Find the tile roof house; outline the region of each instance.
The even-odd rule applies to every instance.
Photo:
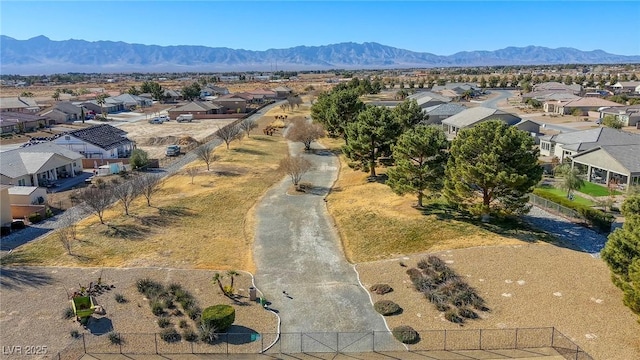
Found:
[[[597,111],[603,107],[622,107],[624,105],[607,100],[595,97],[582,97],[577,99],[565,101],[546,101],[543,105],[545,112],[555,113],[563,115],[573,114],[577,110],[582,115],[587,115],[589,111]]]
[[[126,110],[122,101],[115,99],[112,97],[105,98],[105,104],[98,104],[97,100],[92,100],[81,103],[85,108],[98,114],[105,113],[109,114],[110,113],[115,113]]]
[[[126,158],[130,156],[132,150],[135,149],[135,142],[127,138],[125,131],[107,124],[103,124],[72,131],[65,133],[54,140],[55,143],[66,148],[81,154],[86,158],[112,159],[119,158]]]
[[[192,101],[182,106],[169,110],[169,114],[170,118],[174,119],[178,116],[184,114],[200,115],[201,118],[207,115],[212,114],[218,114],[222,113],[222,106],[206,101]]]
[[[287,98],[288,96],[292,94],[293,90],[292,89],[285,86],[279,86],[273,89],[271,89],[275,92],[276,96],[274,97],[281,99]]]
[[[567,157],[599,146],[608,145],[631,145],[640,144],[640,134],[635,134],[606,127],[585,130],[542,136],[540,139],[540,154],[543,156],[556,156],[561,162]]]
[[[600,120],[606,116],[612,116],[623,123],[623,126],[637,126],[637,124],[640,124],[640,105],[633,105],[629,106],[606,108],[600,109]]]
[[[613,182],[622,190],[627,189],[631,186],[640,186],[640,144],[619,144],[617,145],[602,145],[581,152],[571,156],[572,163],[572,167],[577,167],[587,174],[587,179],[592,182],[608,185]]]
[[[122,103],[125,109],[130,110],[136,108],[140,108],[152,106],[152,100],[142,97],[126,93],[111,98]]]
[[[444,104],[440,104],[424,108],[423,112],[427,114],[430,117],[423,123],[428,124],[441,124],[442,120],[446,119],[463,111],[467,109],[465,106],[454,103],[446,103]]]
[[[440,95],[433,92],[427,91],[421,91],[408,96],[407,99],[414,99],[418,104],[421,108],[425,108],[436,105],[451,102],[451,98]]]
[[[40,107],[37,103],[33,98],[25,97],[2,97],[0,100],[0,112],[8,111],[13,112],[35,113],[39,111]]]
[[[74,177],[83,170],[82,165],[82,155],[52,142],[45,142],[2,152],[0,159],[0,167],[1,183],[6,184],[22,186],[46,186],[47,183],[65,177]]]
[[[446,119],[442,120],[442,124],[446,133],[450,136],[455,136],[461,129],[470,128],[482,122],[495,119],[503,121],[509,125],[514,125],[521,121],[520,117],[504,111],[485,107],[477,107],[464,110]]]
[[[276,92],[271,90],[263,89],[258,89],[254,90],[248,91],[249,94],[258,95],[262,95],[266,98],[268,99],[272,99],[276,98]]]
[[[234,94],[226,94],[210,101],[215,105],[219,105],[221,108],[221,113],[246,113],[247,100],[243,98],[235,96]]]
[[[610,87],[614,90],[615,94],[626,93],[631,93],[640,94],[640,81],[623,81],[615,84]]]
[[[525,102],[530,99],[534,99],[541,102],[557,100],[565,101],[578,99],[581,97],[570,92],[554,90],[542,90],[540,91],[535,91],[528,93],[522,94],[522,101]]]
[[[41,112],[40,114],[49,120],[49,124],[55,123],[54,124],[70,122],[80,120],[82,120],[83,114],[87,114],[89,111],[68,101],[58,101],[51,107]]]
[[[46,125],[47,121],[45,117],[31,113],[11,112],[0,112],[0,133],[4,134],[11,133],[21,133],[35,131],[40,127]]]

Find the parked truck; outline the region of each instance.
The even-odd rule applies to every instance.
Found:
[[[171,145],[167,147],[166,152],[165,151],[166,156],[179,156],[181,152],[181,149],[179,145]]]
[[[177,122],[191,122],[193,119],[193,114],[180,114],[176,119]]]

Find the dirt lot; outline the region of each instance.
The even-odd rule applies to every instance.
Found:
[[[491,247],[481,247],[434,252],[480,293],[491,311],[481,314],[481,319],[467,321],[463,328],[502,328],[555,327],[596,359],[640,359],[640,326],[631,311],[622,304],[622,294],[611,282],[608,269],[603,261],[582,253],[546,244],[522,244],[518,245]],[[403,323],[417,330],[428,329],[457,329],[461,326],[448,322],[423,295],[414,290],[406,272],[408,268],[416,266],[417,261],[429,254],[418,254],[389,260],[357,264],[363,284],[368,288],[375,283],[387,283],[395,290],[385,295],[372,294],[373,300],[388,299],[397,303],[404,309],[400,315],[386,317],[390,329]],[[404,263],[407,267],[400,266],[400,262]]]
[[[150,124],[145,121],[141,121],[124,124],[118,127],[128,132],[128,137],[137,142],[137,147],[147,152],[150,158],[161,158],[165,157],[166,145],[180,144],[180,140],[189,137],[197,141],[201,141],[214,133],[217,129],[235,120],[235,119],[214,119],[209,120],[195,120],[190,123],[179,123],[175,121],[166,122],[161,124]],[[187,145],[184,142],[180,145]]]
[[[236,319],[230,332],[247,332],[274,333],[277,328],[276,317],[248,298],[248,290],[251,285],[251,277],[247,272],[236,277],[234,285],[237,294],[242,295],[238,304],[224,296],[212,281],[213,271],[152,268],[74,268],[39,267],[35,268],[4,268],[0,286],[2,290],[2,310],[0,314],[1,344],[5,349],[12,346],[47,346],[47,357],[53,357],[73,340],[69,334],[73,330],[86,334],[87,347],[108,344],[106,332],[113,330],[124,334],[137,333],[151,334],[160,332],[161,328],[157,324],[157,317],[153,315],[147,300],[136,290],[136,280],[143,278],[151,278],[164,284],[177,283],[194,295],[201,309],[218,304],[235,305]],[[107,311],[105,316],[94,315],[85,330],[75,319],[63,319],[63,312],[69,305],[67,293],[78,290],[79,284],[87,285],[91,282],[96,282],[98,277],[102,277],[103,284],[116,286],[96,297],[97,302]],[[153,349],[153,336],[125,337],[125,346],[137,349]],[[186,319],[191,329],[197,330],[187,316],[171,315],[170,319],[178,332],[183,331],[178,326],[179,320]],[[257,343],[241,345],[256,353],[261,344]],[[122,294],[128,301],[122,304],[115,301],[115,294]],[[265,336],[264,344],[274,341],[271,337]],[[223,279],[223,284],[228,284],[228,280]],[[158,340],[162,346],[165,341]]]

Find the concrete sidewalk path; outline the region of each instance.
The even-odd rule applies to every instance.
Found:
[[[256,284],[280,316],[282,321],[281,333],[306,332],[310,333],[329,332],[357,332],[388,331],[383,318],[374,311],[367,292],[359,285],[356,272],[346,260],[339,239],[327,210],[324,199],[338,175],[339,161],[329,150],[319,150],[305,154],[300,144],[290,144],[290,154],[301,154],[313,164],[313,169],[303,177],[302,181],[312,183],[315,191],[293,195],[286,194],[292,184],[288,177],[269,190],[257,206],[257,226],[254,253],[257,267]],[[376,348],[396,348],[403,345],[390,339],[376,344]]]

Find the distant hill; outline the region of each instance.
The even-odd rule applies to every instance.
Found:
[[[601,50],[583,51],[571,48],[561,48],[553,49],[535,46],[521,47],[509,47],[502,50],[461,52],[448,56],[415,52],[374,43],[343,43],[321,46],[301,46],[284,49],[271,49],[263,51],[238,50],[220,47],[190,46],[164,46],[133,44],[123,42],[103,41],[90,42],[82,40],[53,41],[43,35],[26,40],[18,40],[0,34],[0,69],[3,74],[40,74],[70,72],[151,72],[170,71],[174,72],[193,71],[271,71],[277,66],[277,70],[317,70],[341,68],[346,69],[390,68],[512,65],[640,63],[640,56],[626,56],[610,54]]]

